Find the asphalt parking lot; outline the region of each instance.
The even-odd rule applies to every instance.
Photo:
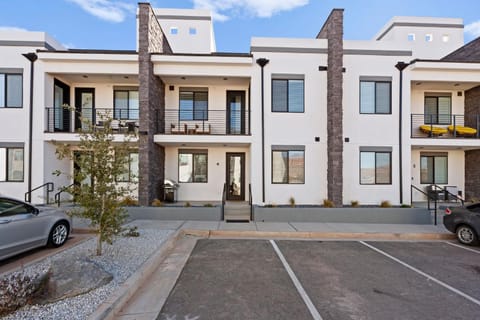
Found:
[[[433,319],[480,319],[480,248],[464,247],[452,242],[305,241],[283,240],[224,240],[200,239],[197,243],[180,276],[157,318],[161,320],[246,319]]]

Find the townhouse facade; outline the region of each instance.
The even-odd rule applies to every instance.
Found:
[[[140,3],[138,9],[138,29],[137,50],[68,50],[44,33],[0,31],[0,193],[22,199],[26,192],[51,182],[55,191],[75,183],[69,175],[53,176],[55,170],[73,173],[76,169],[72,160],[58,160],[55,155],[56,143],[68,143],[75,154],[81,128],[81,115],[101,128],[103,116],[112,117],[116,141],[122,141],[126,133],[135,132],[127,173],[116,181],[134,185],[133,196],[146,207],[155,199],[163,199],[165,178],[179,183],[175,200],[192,202],[249,201],[258,206],[287,204],[293,199],[296,204],[321,205],[328,198],[340,207],[355,201],[367,205],[378,205],[382,200],[398,205],[421,201],[432,186],[444,188],[469,200],[480,197],[480,141],[479,137],[480,111],[480,39],[464,45],[463,20],[450,18],[395,17],[370,41],[343,40],[343,9],[334,9],[314,39],[252,38],[250,53],[220,53],[216,51],[211,14],[204,10],[154,9],[147,3]],[[31,194],[31,202],[40,202],[50,195],[42,187]]]

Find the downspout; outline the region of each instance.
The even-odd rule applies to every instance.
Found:
[[[260,58],[256,60],[256,62],[261,68],[261,106],[262,118],[261,116],[262,122],[262,201],[264,204],[265,200],[265,140],[264,117],[264,67],[268,64],[269,60],[265,58]]]
[[[34,63],[38,57],[36,53],[30,52],[32,53],[21,54],[31,62],[30,69],[30,84],[29,117],[29,149],[28,154],[29,152],[28,161],[28,202],[31,202],[32,180],[32,153],[33,145],[32,147],[33,137],[33,100],[34,78]]]
[[[402,106],[403,104],[403,70],[410,64],[403,62],[399,62],[394,66],[400,71],[399,84],[399,194],[400,204],[403,204],[403,170],[402,165],[403,167],[402,156],[402,143],[403,141],[402,136],[403,114]]]

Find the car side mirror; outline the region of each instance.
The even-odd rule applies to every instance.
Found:
[[[31,207],[32,211],[31,211],[33,215],[38,215],[39,213],[39,209],[34,207]]]

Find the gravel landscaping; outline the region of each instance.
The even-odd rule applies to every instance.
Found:
[[[106,285],[82,295],[45,305],[28,305],[7,316],[2,318],[7,320],[20,319],[87,319],[107,298],[112,292],[129,278],[167,239],[174,231],[139,227],[140,237],[120,237],[111,245],[103,243],[103,256],[95,256],[96,238],[90,239],[76,246],[49,257],[42,261],[26,267],[24,271],[31,276],[47,271],[52,261],[59,259],[68,259],[73,260],[79,257],[87,257],[113,276],[113,280]]]

